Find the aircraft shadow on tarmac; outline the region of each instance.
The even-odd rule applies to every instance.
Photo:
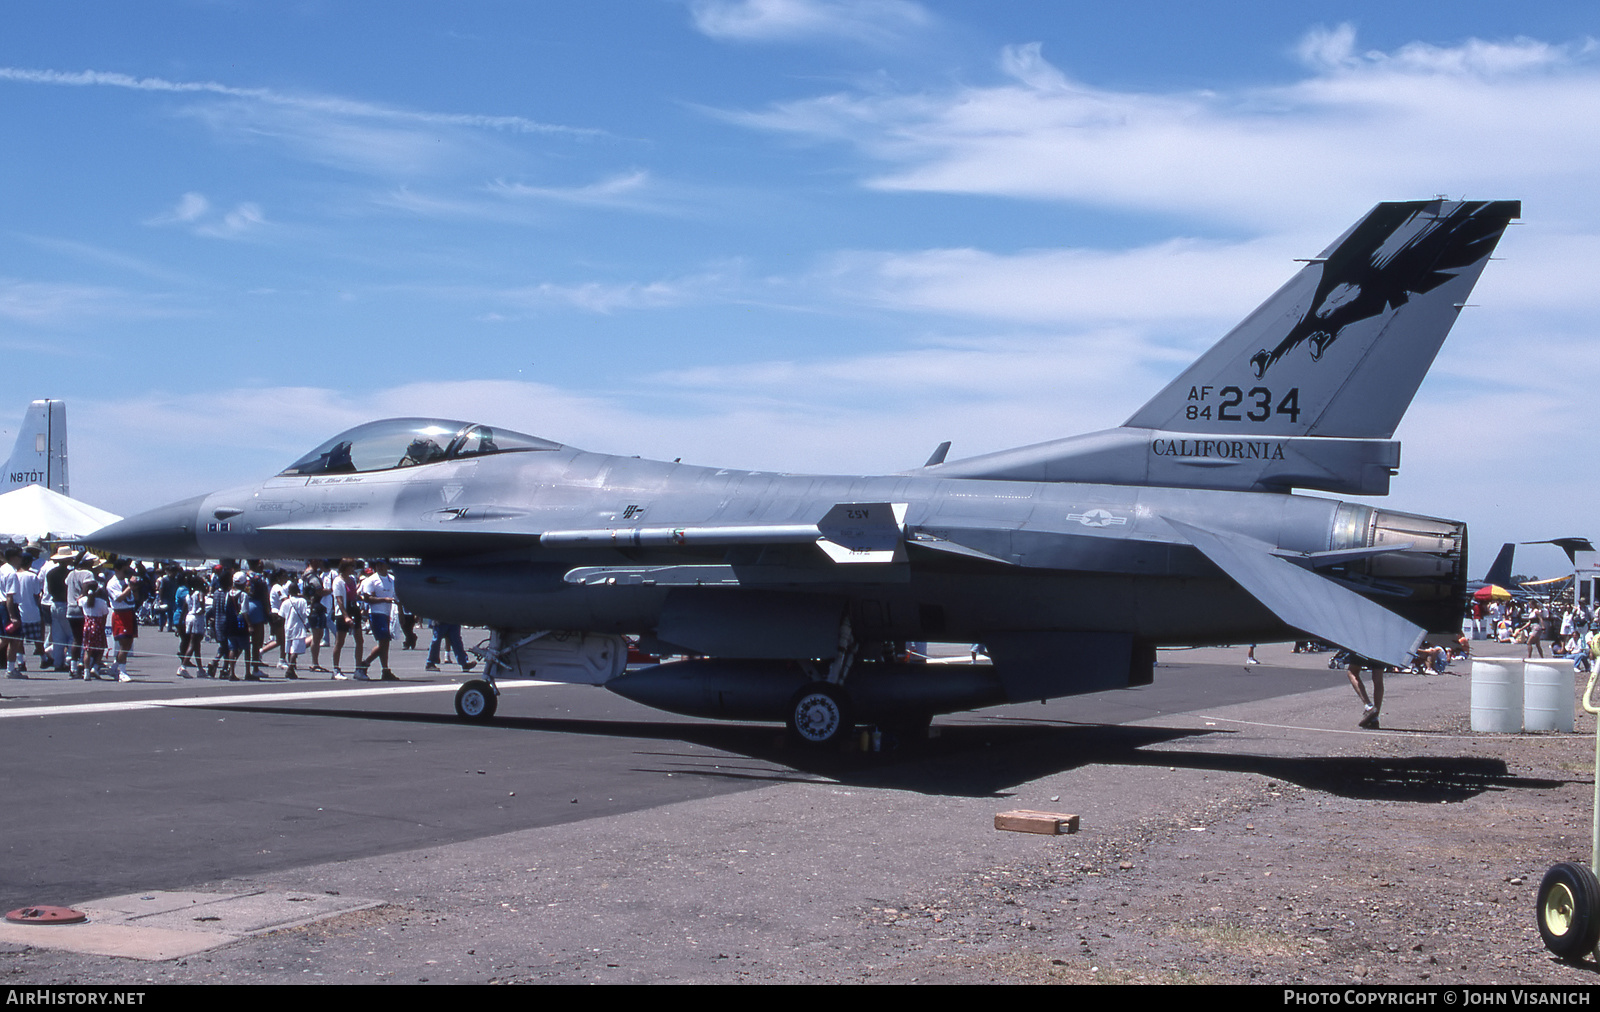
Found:
[[[487,725],[466,725],[449,714],[229,703],[203,709],[456,726],[485,733],[532,732],[684,742],[776,765],[782,769],[734,770],[721,758],[659,751],[636,753],[674,762],[635,767],[636,771],[748,781],[813,782],[821,778],[852,786],[888,788],[932,795],[1003,798],[1018,785],[1070,769],[1091,765],[1141,766],[1250,773],[1345,798],[1423,803],[1460,802],[1489,791],[1555,788],[1564,781],[1512,775],[1503,760],[1478,757],[1421,756],[1370,758],[1329,756],[1289,757],[1179,749],[1147,750],[1147,746],[1234,732],[1222,730],[999,719],[990,724],[939,725],[939,736],[913,749],[868,754],[812,751],[788,742],[782,729],[760,724],[563,718],[502,717]]]

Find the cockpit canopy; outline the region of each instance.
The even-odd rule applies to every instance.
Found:
[[[398,418],[371,422],[346,431],[325,442],[283,471],[282,476],[301,476],[364,473],[506,453],[560,449],[561,444],[525,434],[468,422],[422,418]]]

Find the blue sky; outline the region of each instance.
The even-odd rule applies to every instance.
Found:
[[[590,3],[67,2],[13,4],[0,46],[0,353],[14,376],[12,419],[33,396],[68,399],[74,494],[120,514],[271,473],[341,428],[380,416],[423,413],[475,418],[597,450],[760,468],[878,473],[916,465],[944,438],[956,457],[1117,424],[1377,200],[1433,196],[1523,199],[1527,224],[1512,228],[1401,429],[1405,460],[1390,506],[1468,520],[1480,571],[1502,540],[1597,533],[1591,522],[1596,485],[1583,435],[1600,365],[1593,338],[1600,259],[1600,9],[1577,3],[964,3],[900,0],[606,0]],[[1555,573],[1560,553],[1529,549],[1527,568]]]

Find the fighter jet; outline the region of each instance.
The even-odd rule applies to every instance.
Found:
[[[1427,633],[1457,634],[1467,587],[1465,524],[1299,493],[1386,495],[1400,460],[1394,431],[1519,203],[1432,200],[1380,204],[1118,428],[949,462],[942,445],[921,468],[875,477],[749,472],[596,453],[475,422],[410,417],[371,422],[335,436],[262,483],[189,499],[108,526],[88,540],[102,549],[140,557],[400,557],[396,595],[418,615],[490,628],[488,678],[466,682],[455,699],[461,717],[492,718],[498,678],[513,674],[595,684],[654,706],[701,717],[782,721],[800,741],[832,743],[863,723],[917,733],[938,713],[1150,683],[1157,647],[1320,638],[1376,660],[1404,666]],[[982,644],[993,665],[927,665],[900,661],[907,640]],[[677,660],[626,671],[624,633]]]

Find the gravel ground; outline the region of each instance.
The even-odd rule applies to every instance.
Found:
[[[949,788],[905,790],[890,771],[844,763],[838,777],[760,773],[730,764],[720,775],[764,775],[775,781],[763,789],[442,847],[312,867],[266,879],[194,884],[196,888],[272,888],[332,891],[387,900],[388,905],[168,962],[141,962],[15,946],[0,952],[5,983],[565,982],[1028,983],[1596,984],[1595,965],[1559,963],[1543,949],[1534,922],[1534,891],[1551,863],[1588,859],[1594,744],[1589,734],[1489,736],[1468,731],[1469,679],[1458,675],[1391,679],[1383,732],[1356,732],[1357,705],[1338,673],[1322,691],[1111,727],[1062,727],[1040,735],[994,736],[993,767],[1030,771],[1007,787],[975,787],[971,748],[930,759]],[[1016,807],[1080,813],[1083,832],[1058,838],[995,832],[993,814]],[[1275,646],[1260,648],[1267,665],[1323,665]],[[966,716],[950,735],[980,735],[1004,722]]]

